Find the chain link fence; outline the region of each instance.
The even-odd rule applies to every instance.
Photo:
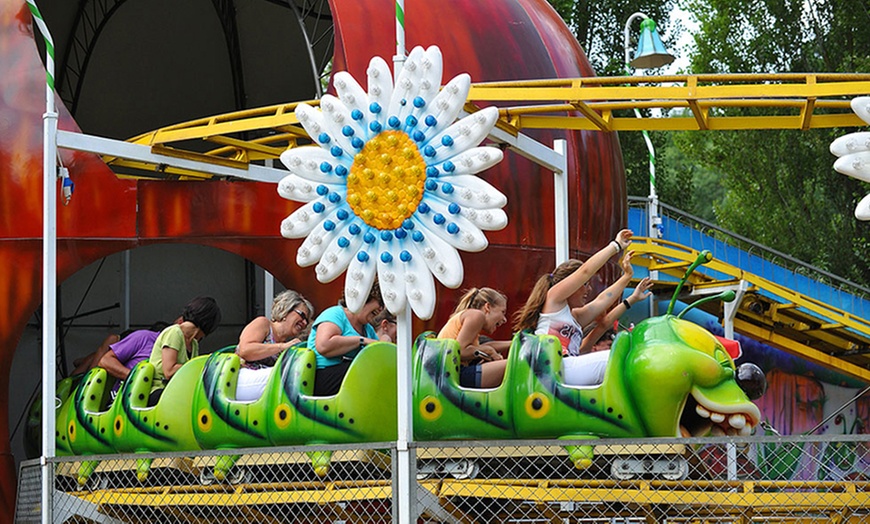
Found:
[[[870,522],[870,440],[865,435],[833,437],[773,437],[681,439],[452,442],[413,443],[416,483],[415,510],[419,523],[478,523],[501,522],[546,523],[761,522]],[[90,463],[77,456],[51,459],[54,471],[53,522],[159,523],[345,523],[394,522],[395,443],[344,446],[318,446],[161,454],[95,456]],[[20,469],[16,523],[40,522],[40,463],[29,460]],[[79,477],[93,465],[97,466],[89,476]],[[584,457],[577,468],[571,457]]]

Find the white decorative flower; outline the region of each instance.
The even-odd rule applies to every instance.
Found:
[[[834,164],[834,169],[839,172],[866,182],[870,182],[870,132],[856,132],[839,137],[831,143],[830,152],[839,157]],[[857,97],[850,102],[853,110],[861,119],[870,125],[870,97]],[[870,219],[870,193],[856,205],[855,215],[858,220],[866,221]]]
[[[408,56],[394,89],[390,68],[381,57],[373,57],[368,68],[368,93],[346,72],[335,73],[334,83],[338,96],[324,95],[319,110],[302,103],[295,110],[300,122],[317,145],[288,149],[280,157],[291,173],[279,183],[278,192],[284,198],[307,203],[282,221],[281,232],[285,238],[306,238],[297,252],[297,263],[303,267],[317,263],[315,270],[318,281],[330,282],[346,270],[345,297],[350,310],[361,309],[377,274],[386,307],[396,314],[408,304],[419,318],[431,318],[436,300],[433,276],[450,289],[460,286],[464,275],[458,249],[477,253],[489,244],[482,230],[499,230],[507,225],[506,196],[475,175],[499,162],[504,156],[498,147],[475,147],[489,134],[499,115],[495,107],[486,108],[454,122],[465,104],[471,80],[467,74],[458,75],[440,90],[442,70],[441,50],[434,46],[426,49],[415,47]]]

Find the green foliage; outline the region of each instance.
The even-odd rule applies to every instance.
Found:
[[[856,129],[806,131],[650,132],[656,155],[656,187],[660,200],[735,232],[865,286],[870,285],[870,224],[856,221],[852,210],[870,187],[833,171],[834,157],[827,151],[831,140]],[[870,72],[870,9],[865,0],[675,0],[636,2],[623,0],[549,0],[574,31],[598,74],[616,76],[624,73],[623,27],[634,11],[642,11],[655,20],[668,46],[690,60],[689,73],[706,73]],[[649,194],[649,154],[641,133],[621,133],[620,138],[626,170],[628,194],[642,196]],[[675,50],[674,45],[683,29],[680,22],[669,17],[677,5],[699,24],[691,48]],[[751,109],[729,113],[752,115]]]

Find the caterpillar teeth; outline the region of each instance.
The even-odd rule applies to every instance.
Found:
[[[744,430],[748,430],[747,435],[751,432],[751,426],[747,426],[747,419],[745,415],[741,413],[729,415],[715,412],[711,412],[702,406],[701,405],[697,405],[695,410],[698,415],[704,418],[709,418],[713,423],[720,424],[727,419],[729,428],[723,430],[731,434],[731,428],[735,429],[734,434],[744,434]]]

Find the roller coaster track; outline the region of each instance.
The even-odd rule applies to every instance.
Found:
[[[715,259],[694,272],[683,291],[681,299],[688,302],[727,289],[742,290],[744,294],[737,305],[734,327],[736,332],[863,381],[870,382],[870,321],[824,303],[811,297],[794,291],[783,285]],[[635,237],[632,247],[641,257],[635,258],[635,265],[679,279],[698,254],[696,250],[663,240]],[[658,281],[653,291],[669,297],[677,282],[663,279]],[[705,306],[707,312],[723,318],[724,308],[720,302],[712,302]]]
[[[596,131],[689,130],[809,129],[866,126],[849,108],[849,101],[856,96],[870,94],[870,74],[757,74],[599,77],[472,84],[465,110],[472,112],[483,106],[494,105],[500,109],[498,128],[514,136],[521,132],[536,129],[556,129]],[[293,112],[299,101],[202,118],[166,127],[132,138],[130,142],[149,146],[153,152],[202,162],[245,169],[250,163],[278,158],[285,149],[309,142],[308,137]],[[182,169],[115,158],[104,158],[118,172],[140,177],[184,179],[208,179],[213,175],[191,169]],[[632,108],[669,110],[662,117],[637,119],[633,115]],[[746,109],[749,115],[735,116],[734,109]],[[318,106],[319,100],[306,102]]]

